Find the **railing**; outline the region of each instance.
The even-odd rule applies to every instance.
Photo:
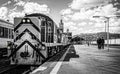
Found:
[[[120,46],[120,39],[109,39],[109,44],[114,44],[118,45],[119,44]],[[91,41],[91,44],[97,44],[96,41]],[[105,40],[105,44],[107,44],[107,40]]]

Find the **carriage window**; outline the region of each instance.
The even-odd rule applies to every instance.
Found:
[[[8,38],[10,38],[10,33],[11,35],[10,29],[8,29]]]
[[[4,28],[2,27],[0,27],[0,37],[3,37],[4,35]]]
[[[11,37],[13,40],[14,35],[13,37],[14,32],[12,28],[11,31]]]
[[[4,28],[4,37],[7,38],[8,38],[8,28]]]
[[[13,39],[12,38],[12,33],[13,35],[12,30],[13,29],[9,29],[9,38]]]

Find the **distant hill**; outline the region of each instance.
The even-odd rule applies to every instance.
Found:
[[[83,34],[75,35],[74,37],[78,36],[79,37],[84,39],[85,40],[92,41],[97,40],[97,37],[104,37],[102,38],[107,39],[107,32],[98,32],[100,33],[95,33]],[[109,33],[109,38],[112,39],[116,39],[120,38],[120,34],[118,33]]]

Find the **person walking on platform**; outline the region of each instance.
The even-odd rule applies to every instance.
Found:
[[[98,49],[101,49],[101,39],[100,36],[97,40]]]
[[[101,43],[101,48],[104,49],[104,44],[105,42],[103,37],[102,36]]]
[[[88,47],[89,45],[89,40],[87,43]]]

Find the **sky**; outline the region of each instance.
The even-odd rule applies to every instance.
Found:
[[[120,33],[120,17],[116,17],[116,16],[120,16],[120,0],[0,0],[0,19],[6,20],[10,20],[10,22],[14,23],[14,17],[22,17],[26,14],[37,13],[41,13],[49,16],[53,19],[56,24],[59,24],[60,19],[62,19],[64,23],[64,30],[65,32],[67,28],[68,29],[73,33],[73,35],[84,33],[90,33],[105,32],[105,21],[107,21],[106,24],[108,23],[107,19],[104,17],[108,17],[110,18],[109,20],[110,32],[115,33]],[[101,16],[99,17],[95,18],[92,16]]]

